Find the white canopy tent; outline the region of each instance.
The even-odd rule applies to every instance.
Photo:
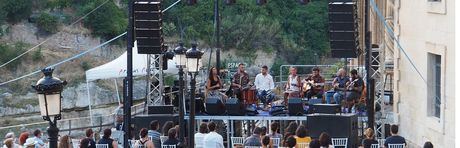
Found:
[[[89,83],[96,80],[103,79],[114,79],[116,85],[117,85],[116,79],[126,77],[127,73],[127,52],[124,52],[121,56],[110,62],[94,68],[90,69],[85,72],[86,74],[87,91],[88,97],[91,125],[93,125],[92,118],[91,98],[90,94]],[[137,42],[135,42],[132,52],[133,52],[133,76],[143,76],[147,75],[147,58],[148,58],[147,54],[138,54],[137,46]],[[168,60],[168,69],[163,71],[163,73],[178,74],[178,69],[175,64],[174,60]],[[118,93],[118,86],[116,86],[117,95],[118,101],[121,101]],[[155,70],[151,72],[153,72],[157,69],[153,69]]]

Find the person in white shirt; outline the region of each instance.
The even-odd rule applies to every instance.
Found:
[[[275,97],[275,95],[272,91],[274,88],[274,82],[272,77],[269,73],[268,75],[268,67],[264,65],[263,67],[262,65],[261,73],[256,76],[255,81],[254,83],[257,90],[257,97],[264,105],[264,109],[267,109],[267,105],[271,103]]]
[[[208,124],[208,128],[210,132],[205,136],[204,135],[203,146],[205,148],[224,148],[223,142],[223,138],[220,134],[216,133],[216,124],[213,122],[209,122]]]
[[[199,127],[199,132],[195,134],[194,139],[195,137],[195,148],[204,148],[204,138],[207,134],[208,132],[208,128],[206,123],[201,123]]]

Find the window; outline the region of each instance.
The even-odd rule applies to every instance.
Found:
[[[441,112],[441,78],[442,74],[441,69],[441,55],[440,55],[429,53],[428,56],[428,65],[427,69],[428,77],[428,83],[427,87],[428,97],[428,115],[431,116],[435,117],[440,118]]]

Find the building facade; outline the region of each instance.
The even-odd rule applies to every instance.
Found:
[[[394,63],[393,86],[394,102],[393,106],[394,118],[394,122],[400,126],[400,134],[407,139],[411,147],[420,147],[427,141],[431,141],[435,147],[439,147],[450,148],[455,146],[455,86],[454,82],[455,76],[455,43],[454,39],[455,35],[454,28],[454,4],[455,0],[388,0],[394,5],[386,5],[392,7],[394,15],[392,19],[394,26],[394,33],[400,44],[409,57],[409,58],[400,50],[396,41],[393,42],[394,55],[392,59]]]

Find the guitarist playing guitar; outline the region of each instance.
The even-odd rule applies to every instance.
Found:
[[[232,82],[231,87],[235,96],[239,99],[243,99],[243,91],[249,89],[249,76],[245,71],[245,65],[242,63],[240,63],[238,67],[238,69],[237,73],[235,73],[232,79]]]
[[[358,74],[357,70],[354,69],[350,71],[350,80],[347,86],[347,91],[346,95],[347,103],[348,113],[351,113],[352,109],[352,108],[354,105],[355,101],[359,99],[364,86],[364,82],[363,80]]]
[[[337,104],[341,104],[342,101],[344,97],[347,90],[347,84],[349,83],[350,79],[346,74],[346,71],[342,68],[341,68],[338,70],[337,77],[335,77],[332,83],[333,83],[334,90],[335,92],[333,96],[336,105]],[[326,101],[329,103],[330,103],[330,101]]]
[[[311,99],[312,96],[316,96],[318,98],[322,98],[324,91],[324,86],[325,80],[320,74],[320,70],[318,67],[314,67],[312,70],[312,74],[307,77],[304,82],[303,89],[304,94],[305,92],[305,96],[307,99]]]

